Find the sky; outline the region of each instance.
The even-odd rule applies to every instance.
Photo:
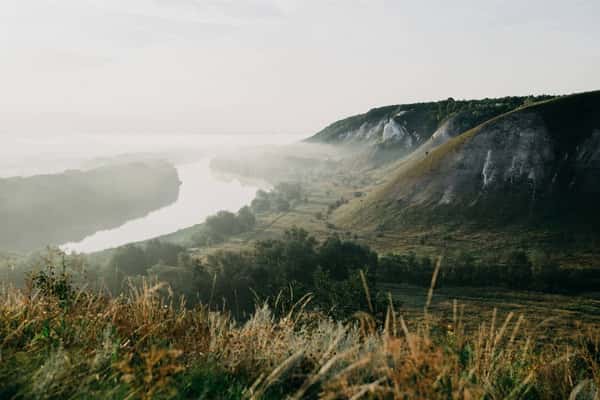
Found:
[[[0,5],[0,134],[133,133],[196,133],[200,134],[271,133],[311,134],[338,119],[379,106],[449,98],[473,98],[550,93],[561,94],[600,89],[600,23],[600,2],[596,0],[555,1],[551,0],[439,0],[83,0],[1,0]]]

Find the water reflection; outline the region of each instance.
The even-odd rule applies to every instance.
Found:
[[[243,206],[250,203],[259,188],[266,189],[268,185],[257,182],[242,182],[236,178],[225,179],[211,171],[209,166],[210,158],[205,158],[192,163],[177,165],[179,177],[182,182],[178,200],[171,205],[155,211],[144,217],[130,221],[116,228],[97,232],[79,242],[66,244],[60,247],[67,251],[93,252],[155,237],[203,222],[206,217],[220,210],[236,211]]]

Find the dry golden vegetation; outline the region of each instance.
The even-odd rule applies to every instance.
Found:
[[[394,309],[392,301],[385,316],[375,317],[368,310],[358,311],[352,319],[340,322],[310,309],[310,295],[300,299],[290,309],[282,310],[280,298],[258,307],[252,317],[245,321],[235,321],[225,312],[206,306],[186,307],[183,299],[175,300],[163,284],[145,281],[126,295],[115,297],[72,287],[68,276],[51,271],[33,276],[24,290],[6,287],[2,290],[0,304],[0,398],[86,399],[91,398],[140,399],[170,398],[239,399],[319,398],[331,399],[596,399],[600,382],[600,333],[584,327],[555,343],[547,339],[540,341],[525,329],[527,316],[509,313],[502,319],[494,311],[492,319],[469,327],[461,305],[454,303],[451,321],[443,321],[429,312],[434,284],[428,294],[422,317],[417,322],[404,320],[402,309]]]

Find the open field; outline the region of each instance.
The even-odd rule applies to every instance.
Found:
[[[495,311],[499,321],[503,321],[510,312],[517,318],[522,315],[528,332],[534,333],[539,340],[563,340],[570,337],[585,326],[600,330],[600,292],[576,296],[569,296],[536,292],[515,291],[499,288],[478,288],[457,287],[453,288],[439,288],[434,290],[430,307],[431,313],[437,316],[443,325],[452,322],[455,304],[459,314],[463,313],[465,323],[473,329],[483,321],[490,321]],[[427,298],[428,289],[409,285],[383,284],[379,289],[391,293],[402,305],[401,310],[411,322],[422,317]]]

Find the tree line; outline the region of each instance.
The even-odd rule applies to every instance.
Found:
[[[493,257],[481,258],[470,252],[463,251],[445,256],[437,280],[437,286],[503,287],[518,290],[528,290],[561,293],[574,293],[597,290],[600,285],[600,270],[595,268],[578,269],[574,268],[562,268],[554,258],[542,253],[529,253],[522,250],[511,250]],[[379,279],[386,282],[403,283],[425,286],[429,286],[434,269],[434,261],[428,257],[417,257],[413,252],[404,255],[392,254],[381,256],[379,264]]]
[[[106,270],[106,280],[115,291],[123,290],[124,277],[130,280],[152,277],[169,283],[174,292],[185,295],[189,302],[209,304],[217,309],[227,309],[240,318],[252,312],[257,301],[271,300],[289,304],[308,294],[313,296],[312,307],[340,318],[359,310],[385,308],[386,297],[377,290],[381,283],[401,283],[428,287],[435,269],[434,260],[428,257],[418,257],[415,253],[379,255],[369,247],[334,235],[320,242],[303,229],[291,228],[279,239],[257,241],[249,250],[219,250],[202,259],[194,258],[186,248],[171,244],[151,241],[144,246],[128,245],[115,252]],[[568,293],[596,290],[600,281],[600,273],[593,269],[563,269],[551,258],[542,254],[530,254],[516,249],[493,259],[482,259],[464,251],[444,256],[437,280],[437,287],[467,286],[474,287],[505,287],[510,289]]]
[[[240,319],[252,313],[257,302],[264,301],[276,301],[285,310],[294,302],[308,294],[312,294],[311,308],[341,317],[360,309],[367,310],[370,304],[377,304],[376,287],[377,253],[366,246],[332,236],[320,242],[303,229],[291,228],[279,239],[257,241],[251,250],[243,251],[218,251],[203,259],[192,258],[186,248],[153,240],[144,245],[128,245],[121,248],[114,254],[105,270],[105,282],[113,292],[125,291],[127,282],[153,277],[160,281],[168,282],[174,292],[184,295],[191,304],[199,302],[210,305],[217,309],[227,309]],[[370,287],[374,294],[373,299],[366,299],[365,286]]]

